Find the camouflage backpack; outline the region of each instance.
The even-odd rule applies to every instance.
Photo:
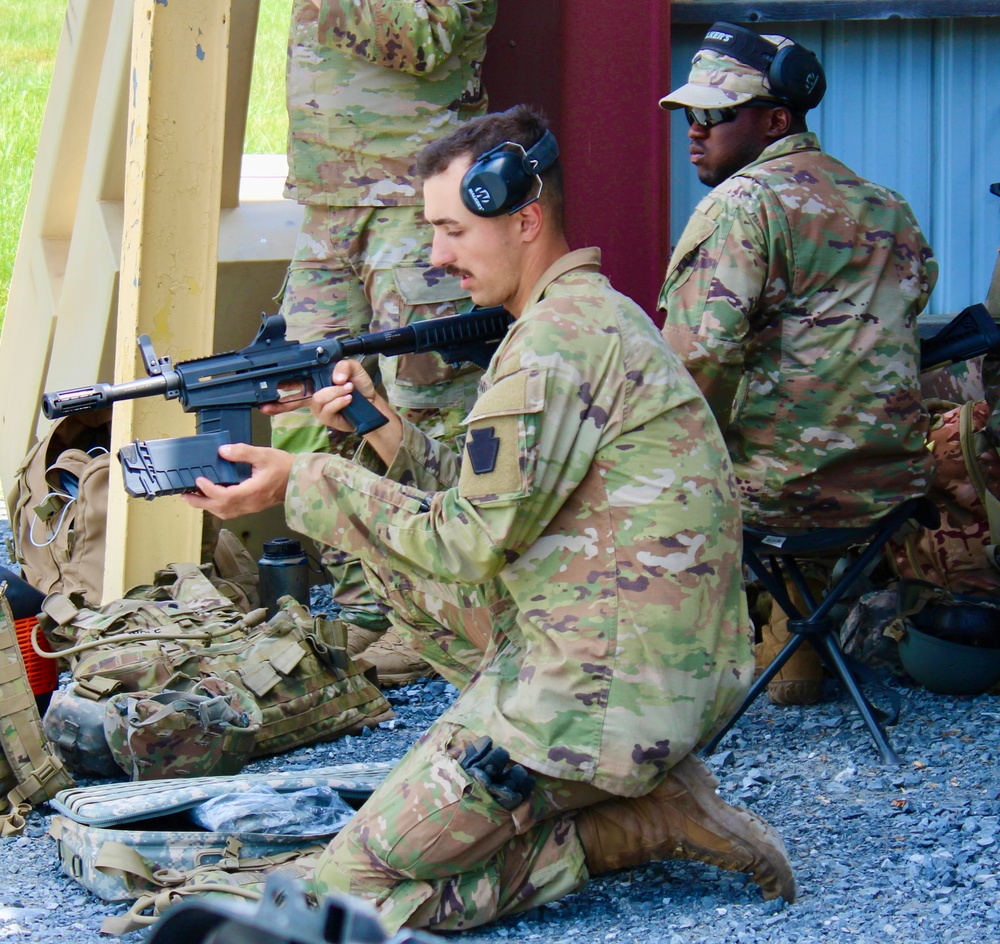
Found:
[[[932,418],[928,446],[935,458],[935,474],[928,495],[939,509],[941,520],[939,526],[895,539],[889,545],[897,573],[903,578],[927,581],[952,592],[1000,596],[1000,567],[997,546],[1000,541],[1000,453],[997,448],[998,432],[991,424],[991,411],[985,399],[957,403],[925,400]]]
[[[116,694],[190,689],[205,677],[217,677],[251,695],[261,712],[261,724],[251,756],[259,757],[334,738],[394,717],[385,697],[346,652],[344,624],[312,613],[289,597],[269,621],[263,608],[243,613],[216,589],[197,565],[176,563],[151,586],[135,588],[124,598],[91,610],[78,597],[52,594],[45,601],[39,623],[56,656],[68,662],[77,692],[98,701]],[[46,727],[57,728],[51,704],[46,716]],[[75,725],[80,719],[67,717],[64,722]]]

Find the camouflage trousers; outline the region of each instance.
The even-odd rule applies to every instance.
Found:
[[[393,933],[404,925],[450,931],[471,928],[503,916],[554,901],[581,888],[589,878],[572,811],[609,799],[609,795],[587,784],[539,777],[529,799],[512,811],[506,810],[458,764],[465,747],[485,732],[476,732],[449,722],[447,711],[417,742],[318,859],[313,885],[318,896],[334,890],[354,895],[374,904],[387,931]]]
[[[318,860],[314,887],[319,894],[334,890],[362,897],[376,906],[389,933],[403,926],[461,930],[553,901],[581,888],[589,878],[572,812],[612,797],[588,784],[536,775],[536,785],[528,799],[513,811],[506,810],[458,764],[466,745],[489,733],[455,721],[456,710],[448,709],[415,744]],[[461,689],[463,700],[476,698],[477,670],[505,641],[504,628],[513,617],[513,604],[498,580],[479,586],[420,580],[384,569],[369,572],[369,582],[400,635],[443,676]]]
[[[426,319],[450,315],[472,306],[457,279],[429,265],[432,232],[419,207],[334,207],[307,205],[283,290],[281,307],[290,340],[304,341],[390,329]],[[435,354],[424,353],[384,359],[364,365],[381,384],[389,402],[423,431],[446,442],[454,441],[462,432],[462,422],[476,399],[480,369],[451,367]],[[375,609],[358,561],[332,548],[319,546],[318,552],[345,620],[376,628],[386,625]],[[357,437],[331,433],[306,408],[272,418],[272,445],[290,452],[329,452],[350,456],[360,443]]]

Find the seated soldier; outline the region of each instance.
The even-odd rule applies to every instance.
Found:
[[[937,279],[937,265],[909,206],[897,193],[864,179],[820,149],[818,138],[807,130],[806,111],[818,104],[826,88],[821,66],[812,52],[782,36],[762,37],[737,25],[716,23],[695,55],[687,83],[660,100],[666,109],[684,108],[689,124],[690,154],[701,182],[715,188],[698,204],[670,259],[658,306],[666,313],[663,332],[700,386],[721,426],[735,468],[745,521],[780,531],[864,524],[928,489],[932,459],[925,447],[928,419],[921,405],[917,319]],[[776,704],[810,703],[820,696],[822,669],[816,651],[804,644],[768,686],[769,698]],[[758,667],[767,666],[788,639],[787,616],[775,605],[757,650]],[[824,588],[833,562],[819,562],[808,578],[816,590]],[[801,596],[790,586],[793,602],[801,606]]]
[[[561,171],[555,139],[538,114],[523,106],[475,120],[425,149],[417,161],[434,236],[432,262],[456,274],[479,306],[503,305],[516,319],[486,373],[461,457],[399,418],[356,361],[338,363],[332,386],[314,394],[310,407],[331,429],[349,428],[338,412],[355,396],[364,396],[390,419],[370,435],[355,461],[235,445],[220,449],[222,457],[252,464],[252,478],[227,489],[199,479],[204,494],[185,499],[226,519],[282,502],[291,527],[360,556],[398,631],[461,692],[328,847],[316,870],[315,889],[354,894],[375,903],[387,928],[465,929],[561,898],[601,872],[666,859],[693,860],[748,874],[768,898],[794,899],[795,881],[781,838],[763,819],[718,797],[716,780],[694,753],[725,722],[746,694],[752,672],[749,624],[740,571],[741,527],[732,468],[708,405],[646,314],[601,276],[597,249],[569,250],[564,233]]]

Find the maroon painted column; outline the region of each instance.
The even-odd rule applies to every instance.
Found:
[[[567,226],[571,247],[600,246],[604,270],[616,287],[653,313],[669,254],[668,119],[656,103],[669,89],[670,4],[665,0],[629,0],[615,5],[602,0],[499,0],[498,23],[491,34],[484,72],[493,111],[524,101],[541,106],[555,125],[566,170]]]

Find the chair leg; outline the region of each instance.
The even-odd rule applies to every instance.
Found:
[[[792,634],[785,645],[752,685],[743,701],[722,729],[701,749],[700,753],[704,758],[713,753],[723,739],[775,676],[779,673],[785,664],[804,641],[806,637],[800,634]]]
[[[826,659],[853,700],[877,747],[884,765],[899,765],[902,761],[890,744],[883,730],[876,719],[872,706],[864,695],[846,662],[838,644],[830,634],[823,634],[817,642],[822,643]]]
[[[865,697],[847,664],[837,643],[828,632],[818,633],[794,633],[783,648],[752,685],[747,695],[734,714],[725,725],[699,752],[704,758],[715,752],[721,742],[800,646],[807,640],[816,647],[828,666],[839,679],[856,705],[885,765],[899,765],[901,761],[878,722],[871,705]]]

